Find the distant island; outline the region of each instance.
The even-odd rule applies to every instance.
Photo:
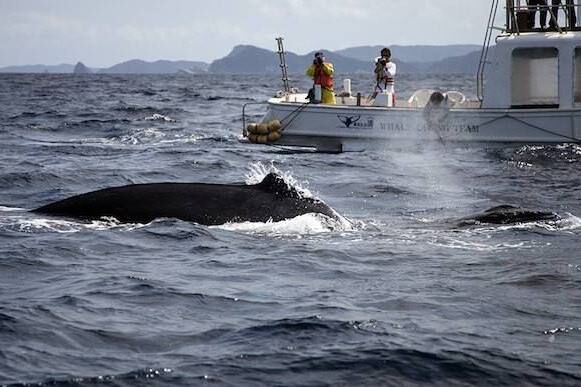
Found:
[[[273,51],[250,45],[238,45],[226,56],[210,63],[183,60],[177,61],[161,60],[150,62],[137,59],[131,60],[106,68],[91,68],[79,61],[77,64],[12,66],[0,68],[0,73],[54,73],[95,74],[188,74],[210,73],[223,74],[274,74],[280,72],[277,54]],[[390,46],[394,60],[398,65],[399,71],[411,74],[442,74],[446,73],[467,74],[475,74],[480,56],[480,45],[417,46]],[[358,46],[335,51],[320,49],[333,64],[338,73],[346,73],[369,72],[371,62],[378,54],[382,46]],[[287,52],[287,64],[290,73],[302,73],[312,60],[314,51],[303,55]]]

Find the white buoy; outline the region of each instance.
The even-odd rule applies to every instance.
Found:
[[[344,79],[343,82],[343,90],[346,95],[351,96],[351,79]]]

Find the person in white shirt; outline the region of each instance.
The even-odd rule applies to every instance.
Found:
[[[395,94],[394,87],[396,71],[396,64],[391,61],[391,52],[389,48],[383,48],[381,51],[381,56],[375,59],[375,68],[374,72],[376,77],[376,91],[383,92],[391,93],[394,97],[395,102]]]

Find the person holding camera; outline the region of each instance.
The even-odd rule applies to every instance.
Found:
[[[394,97],[395,101],[395,96],[394,87],[396,71],[396,64],[391,61],[391,52],[389,48],[383,48],[380,53],[381,56],[375,59],[375,68],[374,72],[376,77],[376,91],[391,93]]]
[[[325,104],[336,104],[333,86],[333,79],[334,69],[333,64],[325,61],[325,58],[322,52],[316,52],[314,58],[313,63],[306,69],[306,75],[313,78],[314,85],[320,85],[322,93],[321,103]]]

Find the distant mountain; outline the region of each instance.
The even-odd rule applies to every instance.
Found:
[[[216,60],[209,65],[209,72],[216,73],[233,73],[252,74],[275,73],[280,72],[278,56],[275,52],[249,45],[240,45],[235,47],[226,57]],[[347,57],[325,50],[318,50],[324,52],[328,60],[341,69],[342,72],[348,72],[352,73],[360,71],[369,71],[370,63]],[[303,73],[312,62],[315,51],[304,55],[298,55],[291,52],[287,52],[286,59],[289,73]]]
[[[189,61],[176,61],[160,60],[153,62],[148,62],[136,59],[121,63],[105,69],[101,69],[97,72],[107,74],[171,74],[179,72],[196,73],[202,73],[207,71],[208,64],[203,62]]]
[[[447,73],[470,74],[475,74],[478,68],[481,53],[479,50],[465,55],[453,57],[451,57],[435,62],[426,64],[424,68],[424,72],[434,74]],[[487,56],[491,59],[494,55],[494,47],[491,47]]]
[[[0,73],[72,73],[74,69],[74,65],[69,64],[51,65],[40,65],[32,65],[12,66],[0,68]]]
[[[92,73],[92,70],[85,66],[82,62],[78,62],[75,66],[73,72],[75,74],[88,74]]]
[[[81,62],[78,62],[77,65],[63,64],[55,66],[47,65],[35,65],[13,66],[0,68],[0,73],[91,73],[118,74],[161,74],[186,73],[190,74],[206,72],[209,65],[205,62],[193,61],[175,61],[161,60],[153,62],[148,62],[141,60],[132,60],[102,69],[90,69]]]
[[[278,54],[272,51],[248,45],[236,46],[227,56],[211,63],[208,70],[213,73],[232,73],[253,74],[276,73],[280,72]],[[398,66],[398,72],[410,74],[425,73],[449,73],[472,74],[476,72],[480,53],[480,46],[455,46],[448,52],[464,52],[470,47],[479,49],[460,56],[455,56],[433,61],[421,61],[415,62],[402,60],[398,57],[394,57],[394,61]],[[377,53],[368,57],[364,60],[343,55],[339,53],[326,50],[319,50],[324,52],[327,60],[334,64],[337,73],[355,73],[360,72],[371,73],[373,66],[372,62]],[[308,65],[312,63],[314,51],[305,55],[298,55],[288,51],[286,57],[289,73],[303,73]],[[433,48],[435,46],[420,46]],[[438,47],[440,51],[444,49]]]
[[[423,45],[413,46],[404,46],[394,45],[389,47],[392,53],[392,58],[405,62],[411,62],[424,63],[440,61],[450,57],[459,57],[477,51],[481,51],[481,46],[477,45],[456,45],[434,46]],[[377,57],[384,46],[358,46],[335,51],[341,55],[361,60],[368,60]]]
[[[108,68],[98,69],[90,69],[80,62],[76,65],[64,64],[54,66],[40,65],[0,67],[0,73],[85,73],[89,72],[103,74],[193,74],[209,72],[214,73],[247,74],[274,74],[280,72],[278,54],[273,51],[249,45],[238,45],[225,57],[215,60],[210,64],[198,61],[177,61],[161,60],[150,62],[136,59],[117,64]],[[398,65],[398,72],[410,74],[425,73],[446,73],[475,74],[480,54],[480,45],[423,46],[390,46],[394,62]],[[328,60],[334,64],[337,73],[355,73],[360,72],[371,73],[373,66],[373,61],[383,46],[359,46],[336,51],[323,50]],[[286,57],[289,73],[303,73],[313,60],[314,51],[302,56],[288,51]]]
[[[244,45],[239,45],[234,47],[230,53],[226,57],[213,61],[209,66],[208,71],[214,73],[273,73],[279,71],[278,61],[274,52],[254,46]],[[288,52],[286,61],[290,62],[295,61],[296,55]]]

